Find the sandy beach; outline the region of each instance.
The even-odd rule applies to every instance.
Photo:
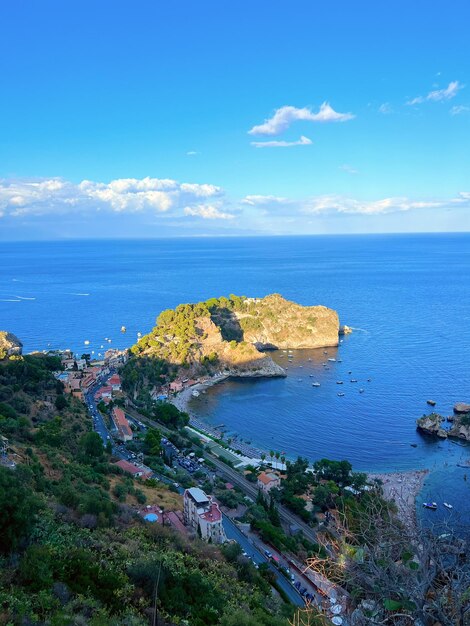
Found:
[[[396,502],[399,518],[410,531],[416,530],[416,498],[420,492],[429,470],[412,470],[411,471],[384,473],[372,473],[368,474],[368,480],[380,479],[383,484],[383,492],[385,499]]]
[[[170,395],[169,401],[177,407],[181,411],[189,413],[188,404],[194,390],[200,392],[226,379],[227,375],[220,375],[208,379],[185,388],[175,395]]]

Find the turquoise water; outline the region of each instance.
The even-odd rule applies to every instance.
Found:
[[[470,516],[468,487],[456,462],[470,458],[469,448],[424,439],[415,432],[415,419],[429,410],[426,399],[436,400],[438,412],[449,413],[455,401],[470,399],[470,315],[470,235],[438,235],[354,236],[121,241],[2,244],[0,255],[0,327],[13,331],[23,340],[26,350],[58,347],[98,353],[111,346],[124,347],[134,343],[138,332],[147,333],[161,309],[224,294],[262,296],[274,291],[303,304],[323,304],[338,310],[342,322],[355,328],[337,350],[342,363],[331,363],[328,371],[321,364],[326,358],[321,351],[297,352],[286,379],[226,383],[212,389],[193,404],[193,410],[213,424],[221,424],[263,447],[286,452],[290,456],[349,458],[357,469],[384,470],[428,467],[434,470],[428,481],[429,495],[443,491],[442,497],[451,492],[462,514]],[[274,358],[284,365],[287,357],[277,352]],[[311,380],[322,382],[320,388],[312,388]],[[126,334],[120,332],[121,325],[127,326]]]

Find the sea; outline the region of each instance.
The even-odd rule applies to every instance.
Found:
[[[98,359],[108,347],[127,348],[153,327],[161,310],[230,293],[259,297],[275,292],[304,305],[322,304],[337,310],[341,321],[354,329],[336,349],[294,351],[289,360],[287,352],[277,351],[271,356],[288,371],[286,379],[232,380],[215,386],[190,403],[191,411],[212,426],[220,426],[261,448],[283,453],[288,457],[347,459],[360,471],[431,470],[418,501],[418,511],[424,523],[470,522],[470,468],[459,467],[470,460],[470,445],[424,437],[416,432],[416,419],[432,410],[426,400],[434,400],[439,414],[451,415],[454,402],[470,400],[470,234],[412,234],[397,235],[213,238],[2,243],[0,249],[0,328],[14,332],[24,343],[24,351],[70,348],[79,354],[90,352]],[[421,509],[422,500],[438,501],[437,512]],[[442,506],[443,500],[454,505],[452,511]]]

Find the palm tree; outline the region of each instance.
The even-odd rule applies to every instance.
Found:
[[[262,452],[260,456],[261,458],[261,459],[263,465],[266,458],[266,455],[263,451],[263,454]]]
[[[276,467],[278,466],[278,462],[280,457],[280,453],[278,450],[275,454],[276,462],[277,460]]]
[[[271,462],[272,465],[272,460],[274,456],[274,451],[271,450],[269,454],[270,454]]]
[[[283,454],[280,458],[281,458],[281,462],[283,466],[285,466],[285,462],[286,458]]]

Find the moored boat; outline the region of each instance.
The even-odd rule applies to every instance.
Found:
[[[437,508],[437,503],[435,502],[423,502],[423,507],[432,510],[436,510]]]
[[[311,386],[316,387],[320,387],[320,383],[319,382],[315,382],[311,384],[313,385]]]
[[[443,503],[443,504],[446,508],[451,509],[453,509],[453,505],[450,504],[446,502]]]

